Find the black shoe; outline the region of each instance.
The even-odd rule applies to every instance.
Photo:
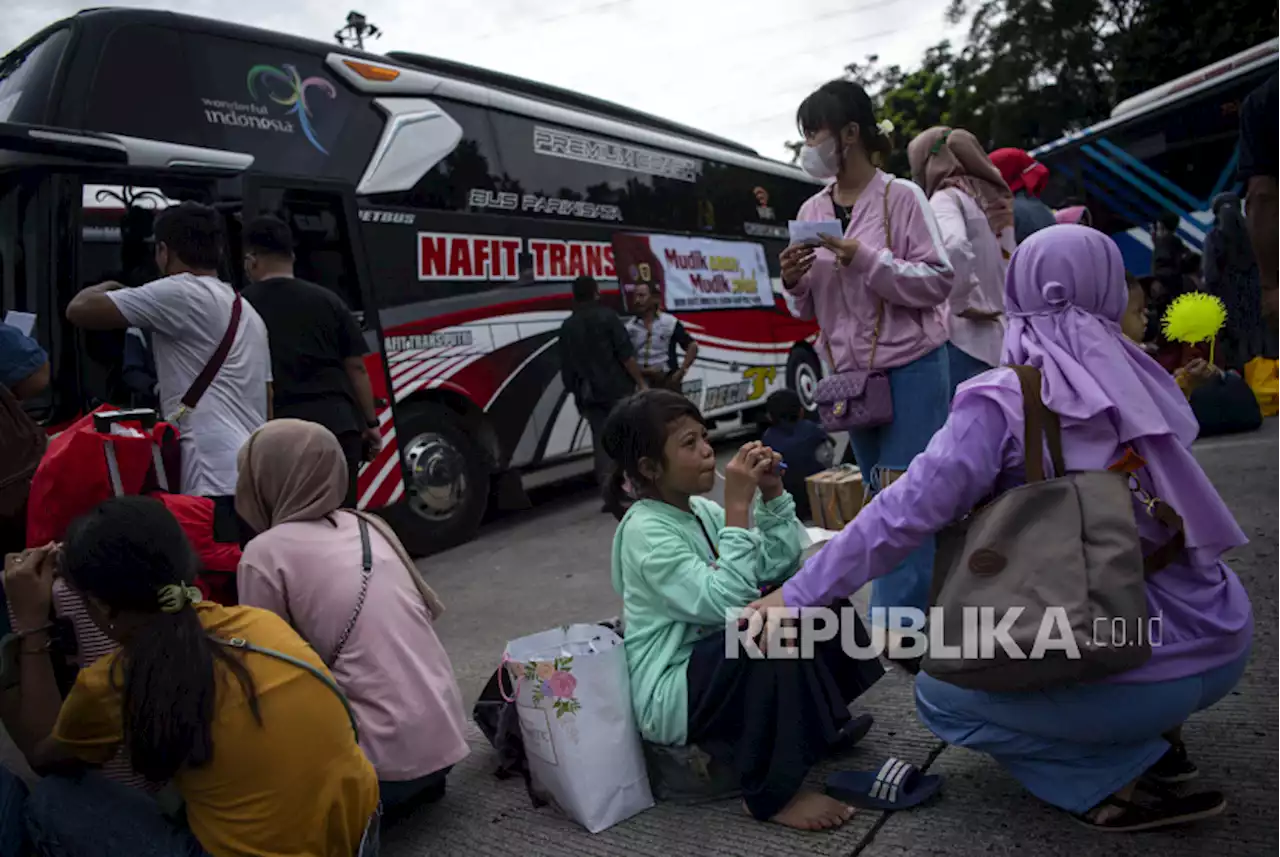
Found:
[[[1200,773],[1197,766],[1189,759],[1185,744],[1176,741],[1170,748],[1156,763],[1143,774],[1144,779],[1165,785],[1174,785],[1191,781],[1198,777]]]
[[[834,754],[842,753],[851,749],[863,738],[867,735],[874,723],[874,718],[869,714],[862,714],[853,717],[842,726],[837,735],[836,740],[829,746],[829,753]]]

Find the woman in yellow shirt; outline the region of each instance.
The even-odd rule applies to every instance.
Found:
[[[169,782],[184,801],[185,823],[173,823],[146,794],[93,775],[78,779],[50,775],[34,787],[26,806],[28,826],[38,844],[83,857],[135,854],[229,857],[353,857],[376,852],[378,788],[375,772],[360,750],[344,702],[319,658],[283,620],[268,611],[201,602],[192,584],[197,561],[178,523],[158,501],[129,496],[107,501],[72,525],[65,543],[5,557],[5,585],[20,634],[20,700],[6,700],[6,725],[34,769],[50,773],[69,763],[102,764],[124,743],[136,771],[157,783]],[[93,620],[122,647],[81,672],[65,701],[59,698],[47,649],[50,590],[56,572],[84,597]]]

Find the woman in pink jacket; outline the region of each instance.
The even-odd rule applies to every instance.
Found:
[[[801,207],[797,220],[840,220],[843,238],[825,237],[821,248],[792,245],[781,253],[782,279],[802,317],[818,320],[823,350],[833,372],[872,368],[887,371],[893,399],[893,421],[886,426],[850,431],[850,443],[866,484],[876,493],[901,475],[947,419],[950,396],[945,308],[955,277],[927,199],[917,185],[882,173],[872,160],[887,155],[891,145],[886,132],[877,126],[869,97],[857,83],[840,80],[823,85],[800,105],[796,119],[805,139],[800,165],[814,177],[833,181]],[[928,607],[934,544],[929,540],[890,573],[873,584],[871,607]],[[872,610],[873,623],[884,612]]]

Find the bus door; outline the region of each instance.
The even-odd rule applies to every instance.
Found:
[[[368,292],[364,254],[358,243],[358,221],[354,195],[349,189],[319,184],[284,182],[253,177],[246,182],[243,216],[245,224],[260,215],[276,215],[290,226],[295,242],[295,273],[298,278],[310,281],[331,290],[342,299],[361,322],[371,351],[380,351],[376,334],[376,312],[365,313],[366,307],[374,307]]]

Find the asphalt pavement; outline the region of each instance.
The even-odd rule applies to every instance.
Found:
[[[801,833],[749,820],[735,800],[694,807],[661,804],[603,833],[591,835],[549,808],[532,809],[521,781],[495,779],[496,756],[477,730],[471,729],[472,755],[453,770],[443,802],[421,810],[384,833],[385,857],[429,855],[488,855],[636,857],[816,855],[882,857],[933,855],[1029,855],[1051,857],[1230,854],[1248,856],[1277,854],[1277,422],[1271,419],[1257,434],[1202,441],[1195,452],[1252,542],[1227,558],[1254,600],[1255,634],[1251,663],[1240,685],[1217,706],[1192,718],[1184,731],[1189,750],[1204,773],[1196,786],[1224,790],[1231,804],[1220,818],[1181,830],[1130,836],[1105,835],[1085,829],[1029,795],[985,756],[942,744],[916,721],[909,678],[894,669],[854,706],[875,716],[876,726],[852,753],[813,772],[815,785],[833,768],[874,769],[891,755],[947,777],[940,796],[922,808],[897,815],[863,811],[835,833]],[[468,703],[476,698],[498,663],[507,640],[566,623],[607,619],[621,611],[608,574],[614,519],[599,512],[599,502],[587,487],[580,485],[538,496],[535,508],[489,523],[475,541],[419,564],[448,607],[438,626]]]

